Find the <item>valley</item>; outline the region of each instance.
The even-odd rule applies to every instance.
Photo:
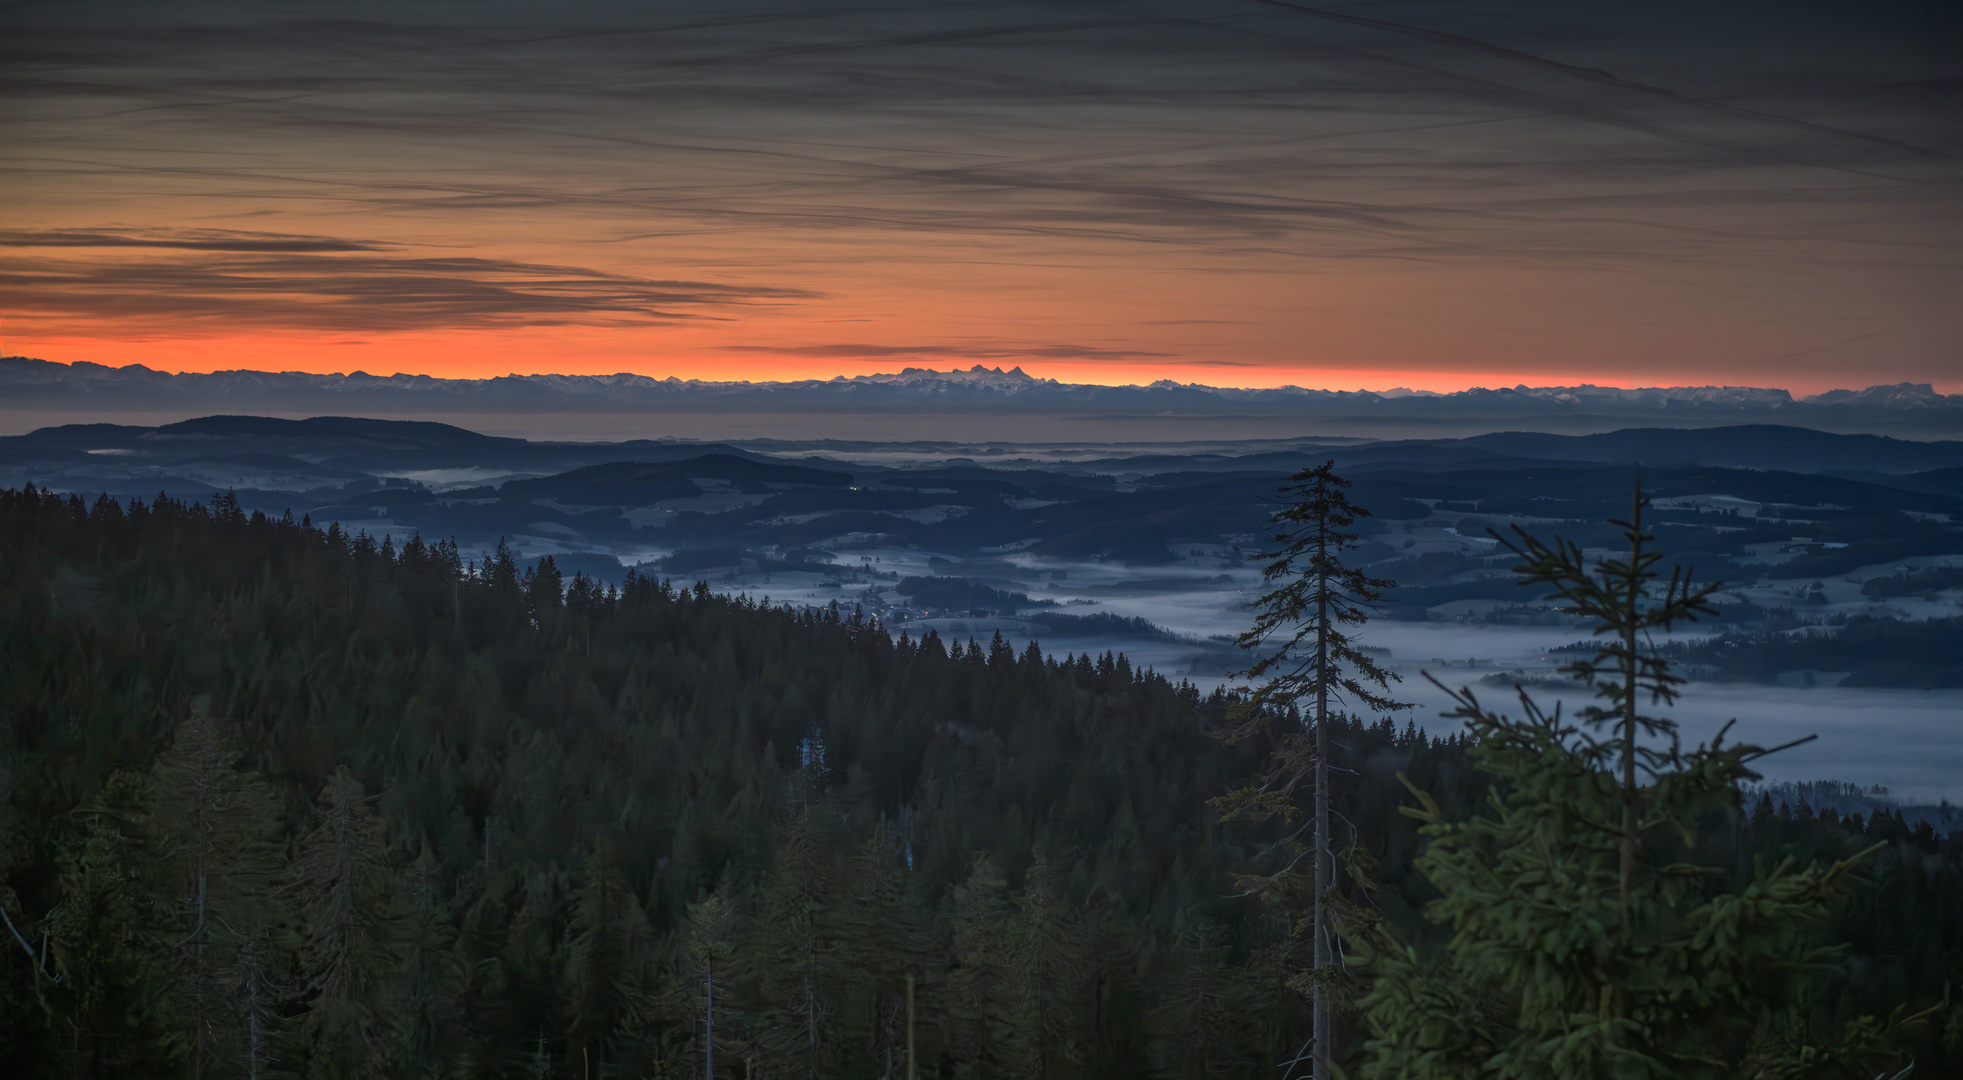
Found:
[[[304,518],[399,547],[412,536],[456,539],[468,559],[482,563],[501,542],[526,566],[549,557],[561,574],[618,586],[630,571],[801,609],[857,610],[897,635],[1039,643],[1048,653],[1112,653],[1207,689],[1228,683],[1248,659],[1234,644],[1262,590],[1260,557],[1277,491],[1292,471],[1329,459],[1354,482],[1353,501],[1370,510],[1349,561],[1397,585],[1360,637],[1397,673],[1420,726],[1436,726],[1446,697],[1424,677],[1509,695],[1521,684],[1546,697],[1568,692],[1557,671],[1586,627],[1514,580],[1504,540],[1515,528],[1564,537],[1594,556],[1613,555],[1638,468],[1665,564],[1723,584],[1716,612],[1676,635],[1682,673],[1740,691],[1696,696],[1712,713],[1685,719],[1697,731],[1737,716],[1767,739],[1797,729],[1923,730],[1963,711],[1963,443],[1911,441],[1770,426],[1631,430],[1579,436],[1505,432],[1460,439],[1307,438],[1153,444],[642,440],[623,442],[532,441],[483,435],[444,424],[334,418],[209,417],[154,428],[82,424],[0,439],[0,483],[116,497],[235,498],[244,510]],[[1797,748],[1769,766],[1778,778],[1885,782],[1928,802],[1955,797],[1963,757],[1927,754],[1925,741],[1852,736]]]

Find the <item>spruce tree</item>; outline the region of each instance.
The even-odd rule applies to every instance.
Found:
[[[142,889],[143,867],[150,855],[142,840],[113,809],[97,809],[87,814],[80,835],[64,846],[60,879],[61,903],[47,918],[46,958],[58,974],[54,985],[37,987],[56,1027],[64,1074],[75,1075],[135,1075],[153,1058],[175,1061],[158,1047],[160,1028],[168,1022],[152,989],[168,969],[169,959],[160,952],[154,930],[159,920],[151,897]],[[124,802],[112,789],[134,787],[136,778],[121,773],[111,779],[111,805]]]
[[[915,874],[906,867],[905,833],[884,822],[875,827],[850,858],[843,884],[843,900],[835,915],[840,934],[838,964],[848,983],[843,994],[849,1032],[852,1018],[863,1018],[867,1036],[862,1067],[884,1077],[908,1077],[915,1062],[910,1053],[937,1040],[926,1019],[944,987],[926,979],[927,972],[936,971],[942,953],[929,910],[908,893]]]
[[[1441,893],[1425,914],[1452,932],[1443,956],[1426,956],[1379,934],[1373,987],[1362,1003],[1373,1031],[1363,1076],[1414,1080],[1604,1078],[1786,1077],[1806,1074],[1798,1057],[1770,1052],[1761,1038],[1834,951],[1809,946],[1809,931],[1851,873],[1853,860],[1800,868],[1789,860],[1734,889],[1693,844],[1701,818],[1740,813],[1740,782],[1758,779],[1749,763],[1768,751],[1715,738],[1686,748],[1673,721],[1643,710],[1673,703],[1680,683],[1649,637],[1705,610],[1715,586],[1695,587],[1679,571],[1658,589],[1657,555],[1641,525],[1641,496],[1623,528],[1629,554],[1588,566],[1578,545],[1518,534],[1519,571],[1568,609],[1595,622],[1598,652],[1564,669],[1598,697],[1570,722],[1521,693],[1519,718],[1486,708],[1469,689],[1451,692],[1471,739],[1470,754],[1494,782],[1484,814],[1451,822],[1430,795],[1411,787],[1421,806],[1409,809],[1431,841],[1415,865]]]
[[[567,932],[570,939],[566,954],[564,1000],[569,1004],[566,1029],[572,1054],[580,1054],[603,1070],[618,1057],[615,1042],[636,1013],[646,1010],[649,991],[648,971],[653,960],[654,938],[639,900],[607,853],[596,843],[587,852],[582,882],[573,894]]]
[[[398,1028],[404,1076],[446,1076],[457,1051],[464,1020],[467,974],[464,955],[457,947],[455,899],[445,893],[438,859],[426,845],[411,866],[401,871],[405,893],[400,1001]]]
[[[1226,930],[1194,912],[1177,929],[1170,979],[1153,1017],[1152,1061],[1160,1074],[1182,1080],[1234,1080],[1261,1072],[1261,1061],[1250,1050],[1256,1043],[1248,1030],[1270,1013],[1256,991],[1258,984],[1230,964]]]
[[[313,1075],[371,1074],[388,1070],[398,1045],[400,987],[406,931],[398,879],[378,822],[361,783],[345,770],[338,770],[321,791],[313,819],[289,868],[287,891],[297,908],[300,934],[299,971],[309,1007],[299,1024]]]
[[[739,910],[726,881],[688,910],[682,940],[682,993],[686,996],[702,1055],[704,1080],[715,1080],[719,1058],[725,1062],[724,1075],[735,1075],[729,1059],[732,1051],[740,1055],[743,1048],[734,1029],[741,1015],[733,1003],[734,989],[743,972],[738,962],[736,926]]]
[[[172,746],[155,761],[146,795],[150,810],[145,822],[154,845],[162,895],[164,936],[173,959],[166,973],[173,1037],[193,1078],[229,1072],[233,1060],[253,1060],[254,1020],[264,1022],[268,1016],[250,997],[261,987],[263,974],[253,972],[252,950],[270,944],[276,920],[274,888],[281,853],[273,840],[281,824],[277,799],[262,775],[234,768],[239,752],[216,718],[200,703],[179,726]]]
[[[1313,1007],[1314,1076],[1324,1080],[1333,1053],[1329,981],[1336,976],[1327,895],[1334,882],[1334,856],[1330,839],[1329,742],[1331,703],[1386,711],[1406,707],[1388,697],[1389,684],[1399,679],[1356,646],[1350,630],[1364,623],[1393,581],[1372,578],[1342,562],[1342,554],[1358,544],[1353,525],[1370,512],[1351,504],[1344,493],[1350,485],[1329,462],[1297,473],[1281,491],[1290,501],[1272,516],[1276,526],[1268,549],[1259,553],[1268,590],[1256,603],[1256,620],[1236,643],[1256,656],[1244,676],[1264,680],[1235,712],[1222,737],[1233,744],[1266,732],[1279,718],[1293,719],[1306,704],[1310,731],[1286,730],[1258,781],[1213,802],[1228,818],[1293,820],[1298,814],[1298,790],[1307,781],[1314,798],[1309,845],[1289,844],[1296,856],[1282,873],[1242,880],[1284,904],[1302,889],[1294,867],[1305,854],[1312,865],[1309,902],[1313,968],[1306,980]]]
[[[983,1077],[1008,1074],[1007,1062],[1033,1059],[1034,1033],[1017,1025],[1018,1004],[1011,994],[1013,916],[1005,877],[986,852],[974,855],[970,876],[948,894],[944,916],[948,945],[945,1020],[948,1049],[954,1065],[954,1075]]]
[[[750,966],[758,973],[762,1002],[756,1041],[760,1059],[771,1075],[811,1079],[827,1074],[825,1063],[834,1056],[841,1031],[837,1004],[846,975],[840,956],[837,885],[827,832],[808,807],[798,807],[782,830],[769,873],[763,879],[756,899],[758,923],[749,943]]]
[[[1069,1067],[1081,1064],[1086,1048],[1084,1015],[1088,1001],[1094,996],[1091,960],[1082,914],[1064,893],[1064,883],[1046,855],[1039,852],[1026,873],[1004,936],[1006,976],[1017,1038],[1010,1045],[1016,1056],[1010,1059],[1013,1074],[1039,1080],[1068,1073]]]

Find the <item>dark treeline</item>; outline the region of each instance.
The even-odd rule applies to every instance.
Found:
[[[791,611],[633,575],[618,591],[495,551],[473,559],[451,543],[391,543],[241,511],[233,500],[88,503],[28,489],[0,495],[0,912],[0,1043],[21,1075],[244,1076],[891,1077],[949,1077],[1284,1076],[1307,1031],[1306,1009],[1288,981],[1308,964],[1297,921],[1235,895],[1234,874],[1258,865],[1274,836],[1221,826],[1206,802],[1246,780],[1272,746],[1211,739],[1233,701],[1132,667],[1122,655],[1047,657],[1036,647],[907,639],[846,613]],[[1767,808],[1710,824],[1740,876],[1755,858],[1840,857],[1881,839],[1868,888],[1822,932],[1854,949],[1815,1020],[1928,1003],[1963,981],[1963,843],[1882,815],[1859,821]],[[1355,841],[1347,862],[1379,885],[1369,900],[1408,941],[1435,941],[1419,914],[1431,888],[1409,868],[1419,844],[1399,772],[1460,816],[1484,797],[1461,744],[1375,719],[1336,730],[1337,811]],[[1955,1061],[1955,1034],[1935,1029],[1916,1051],[1933,1076]]]
[[[985,613],[1013,613],[1021,609],[1057,606],[1054,600],[1030,598],[1026,593],[1004,591],[961,577],[930,577],[910,576],[901,579],[893,588],[894,592],[908,597],[915,605],[974,614]]]

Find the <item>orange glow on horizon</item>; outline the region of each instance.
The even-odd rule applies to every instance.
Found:
[[[1293,386],[1332,390],[1409,390],[1448,393],[1474,388],[1590,385],[1625,388],[1718,385],[1691,372],[1660,373],[1654,378],[1618,378],[1580,372],[1290,366],[1235,362],[1210,364],[1095,362],[1009,357],[980,360],[954,354],[824,358],[718,355],[710,349],[652,359],[611,335],[579,327],[546,333],[539,331],[377,335],[367,340],[326,340],[308,335],[169,337],[116,341],[85,337],[50,337],[21,340],[10,334],[0,352],[61,363],[87,362],[113,368],[136,364],[172,374],[244,370],[321,374],[420,375],[448,379],[484,379],[512,375],[603,375],[621,373],[688,380],[762,382],[813,380],[895,373],[912,366],[940,371],[1019,367],[1031,377],[1079,385],[1144,385],[1163,380],[1217,387],[1262,388]],[[1770,386],[1798,396],[1867,385],[1858,379],[1815,379]],[[1963,380],[1934,384],[1939,393],[1963,393]]]

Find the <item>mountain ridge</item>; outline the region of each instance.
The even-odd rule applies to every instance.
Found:
[[[1518,430],[1574,434],[1630,428],[1772,424],[1930,439],[1963,438],[1963,394],[1942,394],[1929,383],[1901,383],[1799,396],[1782,389],[1731,386],[1619,388],[1593,385],[1482,387],[1453,391],[1219,387],[1169,381],[1114,386],[1033,377],[1018,367],[941,370],[919,367],[872,374],[773,382],[689,379],[620,373],[599,375],[511,374],[479,379],[447,379],[427,375],[234,371],[173,374],[133,364],[121,367],[0,357],[0,433],[20,433],[53,423],[116,420],[154,424],[217,413],[299,417],[389,417],[451,423],[501,435],[594,438],[675,437],[718,440],[753,437],[1037,442],[1063,436],[1100,442],[1323,437],[1422,438]]]
[[[0,436],[0,469],[52,475],[111,475],[128,469],[256,454],[279,455],[320,466],[397,473],[410,469],[476,467],[539,475],[632,462],[652,467],[725,457],[746,463],[741,468],[792,466],[840,474],[862,468],[851,451],[826,453],[824,442],[658,439],[574,441],[493,436],[437,421],[326,416],[301,419],[213,414],[156,426],[93,424],[49,425],[21,435]],[[1524,465],[1685,464],[1802,473],[1861,471],[1894,477],[1963,467],[1963,439],[1915,440],[1875,434],[1830,432],[1789,425],[1737,424],[1696,428],[1633,427],[1582,435],[1513,430],[1456,438],[1323,441],[1313,436],[1255,444],[1216,443],[1140,452],[1128,444],[1086,444],[1057,458],[1080,470],[1140,475],[1166,471],[1287,473],[1329,457],[1343,469],[1367,472],[1394,469],[1425,471]],[[930,470],[908,469],[913,479],[964,468],[988,468],[974,458],[953,457]],[[895,443],[888,450],[912,448],[917,459],[941,457],[939,444]],[[990,475],[1032,463],[988,459]],[[1948,491],[1946,479],[1931,475],[1925,479]]]
[[[912,366],[892,373],[776,381],[706,380],[619,373],[598,375],[510,374],[473,380],[404,373],[382,376],[360,371],[326,374],[246,369],[175,374],[135,364],[115,368],[82,360],[70,364],[17,356],[0,358],[0,392],[21,399],[76,393],[91,397],[141,389],[195,391],[203,397],[305,391],[352,397],[380,394],[502,397],[515,390],[567,398],[692,394],[716,398],[820,394],[829,402],[902,391],[942,398],[966,393],[975,399],[1052,395],[1089,401],[1138,400],[1170,404],[1209,398],[1222,402],[1267,404],[1323,402],[1362,405],[1380,403],[1411,407],[1433,402],[1511,401],[1559,406],[1612,405],[1641,407],[1790,408],[1855,406],[1894,409],[1963,409],[1963,395],[1940,394],[1928,383],[1883,384],[1796,397],[1785,389],[1733,386],[1608,387],[1595,385],[1483,387],[1447,392],[1394,388],[1386,390],[1333,390],[1295,386],[1249,388],[1163,381],[1118,385],[1071,383],[980,365],[946,371]]]

